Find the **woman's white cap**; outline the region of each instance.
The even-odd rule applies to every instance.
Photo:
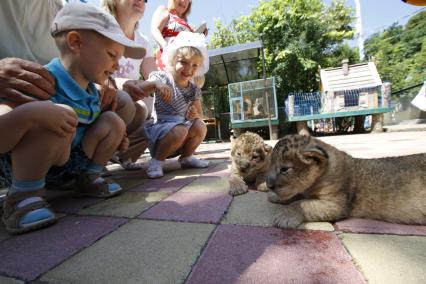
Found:
[[[114,17],[94,5],[75,2],[67,4],[58,12],[51,26],[51,34],[54,36],[63,31],[80,29],[89,30],[93,30],[110,39],[125,46],[124,56],[129,58],[140,59],[144,57],[147,51],[139,44],[127,38]]]
[[[188,47],[188,46],[196,48],[200,51],[203,57],[203,61],[201,66],[197,70],[195,76],[199,76],[203,75],[208,72],[209,68],[209,58],[206,43],[206,39],[203,34],[184,31],[182,31],[173,39],[169,43],[165,48],[162,55],[162,60],[167,68],[171,69],[174,68],[170,65],[174,62],[172,62],[177,50],[182,47]]]

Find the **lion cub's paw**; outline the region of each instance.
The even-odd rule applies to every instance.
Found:
[[[259,186],[258,184],[256,189],[259,191],[266,192],[268,191],[268,189],[266,183],[267,182],[264,182],[260,183]]]
[[[230,188],[229,193],[230,195],[235,196],[244,194],[248,192],[248,187],[246,183],[242,180],[241,180],[233,179],[235,180],[230,180],[229,185],[230,183]]]
[[[274,226],[275,226],[279,228],[296,228],[304,221],[304,217],[301,213],[294,209],[290,207],[285,207],[282,211],[275,216],[273,222]]]

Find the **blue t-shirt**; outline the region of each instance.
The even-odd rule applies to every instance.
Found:
[[[50,98],[53,103],[64,104],[72,107],[77,114],[79,123],[77,129],[75,137],[72,143],[72,148],[80,144],[87,126],[94,122],[101,112],[100,105],[100,98],[99,93],[94,84],[90,82],[89,83],[87,90],[83,89],[70,75],[60,62],[59,58],[55,58],[45,66],[55,78],[55,82],[56,94]]]

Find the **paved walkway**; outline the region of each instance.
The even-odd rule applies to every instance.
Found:
[[[265,193],[252,191],[245,195],[234,198],[228,195],[229,143],[218,144],[203,144],[198,153],[212,161],[212,166],[202,170],[181,170],[176,160],[167,161],[166,177],[156,180],[147,179],[144,170],[135,172],[123,171],[119,166],[113,165],[109,167],[114,176],[128,190],[123,194],[112,199],[75,198],[70,191],[52,191],[50,195],[51,203],[61,217],[58,223],[48,228],[31,233],[12,237],[0,226],[0,283],[131,283],[358,283],[426,283],[426,226],[409,226],[392,224],[371,220],[351,219],[335,223],[305,223],[297,230],[281,230],[271,226],[272,217],[281,206],[267,202]],[[355,156],[368,158],[426,152],[426,131],[418,132],[402,132],[326,137],[322,139]]]

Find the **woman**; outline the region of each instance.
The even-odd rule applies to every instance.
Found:
[[[165,70],[165,66],[161,59],[162,52],[169,42],[178,35],[180,31],[199,32],[207,35],[207,27],[196,31],[187,23],[187,18],[190,12],[192,4],[192,0],[168,0],[168,6],[159,6],[156,10],[153,15],[151,26],[151,31],[152,35],[160,47],[156,55],[156,61],[158,69]]]
[[[129,136],[130,142],[129,150],[118,158],[122,166],[126,169],[140,169],[143,165],[134,163],[146,149],[146,143],[144,138],[143,125],[145,120],[150,117],[153,107],[153,97],[149,96],[149,92],[144,92],[141,85],[140,77],[147,79],[150,73],[157,70],[151,47],[146,37],[141,34],[138,30],[138,26],[139,20],[143,17],[145,10],[146,0],[101,0],[102,7],[115,17],[120,26],[127,37],[141,44],[147,51],[145,56],[142,60],[138,60],[122,57],[119,62],[119,69],[114,75],[117,86],[127,92],[135,103],[136,110],[134,116],[130,118],[131,122],[127,126],[127,132]],[[127,107],[121,107],[123,114],[118,114],[122,117],[128,115],[132,116],[131,105]],[[123,93],[119,91],[118,95],[120,96],[121,101],[125,101]]]

